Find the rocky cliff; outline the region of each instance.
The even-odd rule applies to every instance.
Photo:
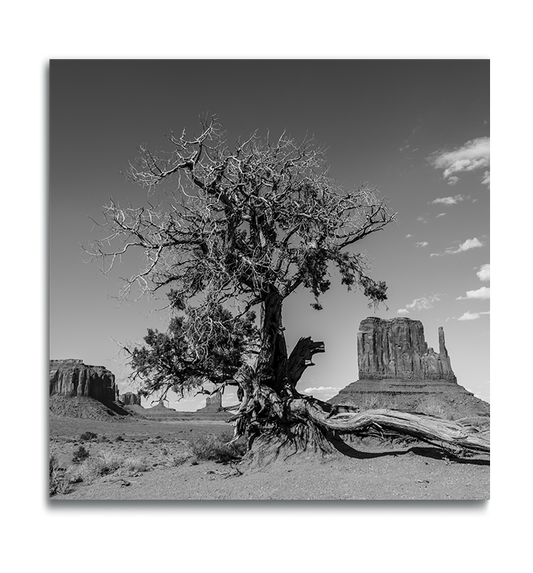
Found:
[[[490,409],[489,404],[476,397],[459,384],[452,369],[450,357],[446,348],[443,328],[439,328],[439,353],[428,346],[425,340],[423,325],[420,321],[402,317],[387,320],[373,317],[368,317],[361,322],[358,337],[359,380],[350,384],[328,401],[333,404],[350,404],[365,409],[385,407],[408,411],[419,411],[452,419],[475,416],[488,416]]]
[[[115,377],[109,370],[102,366],[93,366],[84,364],[80,359],[68,359],[66,360],[50,360],[49,371],[49,391],[50,395],[60,395],[72,397],[90,397],[104,403],[117,401],[118,396],[118,391],[115,381]]]
[[[434,352],[433,348],[429,348],[425,340],[423,325],[420,321],[402,317],[387,320],[373,317],[364,319],[361,323],[358,338],[359,379],[402,379],[449,380],[456,381],[446,347],[443,328],[439,326],[439,353]]]

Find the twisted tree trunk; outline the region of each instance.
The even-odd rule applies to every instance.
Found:
[[[266,290],[261,307],[261,345],[256,367],[256,374],[259,384],[272,389],[279,395],[286,395],[290,387],[288,375],[288,362],[287,349],[282,321],[282,308],[283,298],[277,289],[271,284]]]

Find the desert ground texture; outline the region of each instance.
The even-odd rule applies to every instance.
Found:
[[[417,500],[486,500],[490,498],[489,478],[490,468],[488,456],[471,456],[467,458],[449,458],[437,448],[420,442],[380,440],[373,438],[360,439],[352,445],[354,453],[349,457],[341,454],[319,455],[311,453],[283,456],[261,468],[241,463],[231,456],[210,455],[211,450],[224,453],[224,445],[231,437],[231,426],[222,418],[207,419],[183,416],[178,419],[158,421],[135,417],[113,421],[64,417],[51,414],[49,420],[50,456],[55,462],[50,471],[50,481],[59,484],[51,496],[51,501],[86,500]]]

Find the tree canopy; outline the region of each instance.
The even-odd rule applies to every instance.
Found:
[[[210,314],[198,313],[196,309],[190,308],[187,313],[174,314],[166,332],[150,329],[144,339],[144,344],[127,348],[133,380],[141,380],[141,394],[147,397],[160,392],[160,398],[165,400],[167,391],[172,390],[181,398],[186,394],[194,391],[198,393],[210,393],[221,390],[228,384],[236,385],[234,378],[254,351],[258,340],[258,332],[255,322],[255,314],[252,310],[243,317],[235,318],[230,311],[219,305],[212,308]],[[210,390],[205,390],[208,385],[215,386]]]
[[[170,151],[152,152],[141,146],[136,161],[131,164],[125,176],[147,189],[149,198],[164,181],[173,181],[165,191],[165,205],[149,203],[141,207],[124,207],[112,202],[105,208],[105,227],[110,233],[96,243],[94,253],[103,256],[109,268],[120,255],[133,248],[144,249],[147,266],[126,282],[124,294],[135,285],[145,292],[172,285],[174,299],[189,299],[201,293],[208,302],[214,296],[220,303],[240,296],[250,307],[261,302],[272,287],[285,299],[301,285],[311,291],[316,300],[329,289],[328,262],[336,265],[346,287],[360,286],[372,301],[386,300],[385,284],[369,278],[367,260],[360,254],[345,250],[364,237],[381,229],[395,218],[382,199],[378,199],[374,188],[366,184],[349,191],[341,190],[328,174],[324,151],[312,139],[298,143],[284,133],[274,142],[260,138],[257,133],[230,149],[219,124],[214,119],[202,123],[201,135],[192,137],[169,135]],[[118,239],[123,248],[107,250]]]

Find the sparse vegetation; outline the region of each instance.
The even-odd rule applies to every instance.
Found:
[[[57,494],[62,494],[69,493],[70,489],[69,481],[65,475],[65,470],[59,467],[56,457],[53,455],[49,455],[49,493],[50,497]]]
[[[50,455],[49,470],[50,474],[49,491],[50,496],[71,493],[73,484],[82,483],[90,484],[100,477],[114,475],[122,477],[130,477],[135,476],[150,469],[150,465],[142,456],[124,456],[110,450],[99,452],[91,456],[84,447],[80,445],[73,458],[74,463],[66,468],[60,467],[56,453]]]
[[[89,453],[84,446],[80,446],[75,450],[74,451],[72,459],[72,460],[74,464],[78,464],[82,462],[88,458],[90,454]]]
[[[149,467],[145,460],[139,457],[127,457],[123,462],[121,470],[123,470],[128,475],[135,475],[144,472],[148,471]]]
[[[90,483],[100,477],[116,473],[120,475],[124,475],[131,476],[148,470],[149,468],[145,460],[139,457],[125,457],[114,452],[110,451],[103,451],[92,457],[88,458],[80,464],[69,467],[65,473],[65,478],[69,484],[83,482]]]
[[[83,441],[87,441],[96,440],[98,436],[96,435],[98,434],[88,431],[86,431],[80,435],[80,440]]]
[[[371,395],[364,397],[358,406],[363,411],[375,409],[396,409],[398,406],[396,401],[392,398],[387,398],[383,396]]]
[[[199,461],[215,461],[221,463],[240,460],[245,453],[246,449],[243,443],[228,443],[232,436],[227,435],[217,436],[213,434],[207,434],[198,437],[190,443],[193,456]]]
[[[97,471],[98,475],[106,475],[112,473],[118,469],[122,466],[124,462],[124,458],[118,454],[114,452],[110,451],[103,451],[98,454],[95,459]]]
[[[183,465],[187,461],[194,457],[193,456],[192,452],[187,450],[188,451],[170,452],[166,452],[165,457],[166,464],[173,467]]]
[[[433,397],[430,397],[425,400],[419,405],[419,411],[425,414],[448,420],[454,420],[454,413],[452,409],[448,407],[442,402]]]

